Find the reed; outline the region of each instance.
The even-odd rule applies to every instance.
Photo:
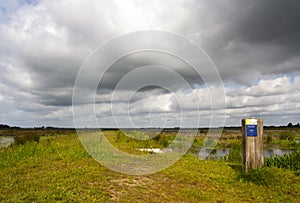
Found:
[[[273,167],[284,168],[291,169],[289,170],[295,171],[300,170],[300,148],[293,153],[291,154],[286,154],[283,156],[273,156],[265,160],[265,165],[269,167]]]

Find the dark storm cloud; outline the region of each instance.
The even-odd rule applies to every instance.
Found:
[[[194,24],[194,32],[198,33],[199,37],[195,36],[194,39],[204,46],[204,47],[213,58],[218,67],[223,79],[240,83],[250,85],[261,75],[278,74],[289,74],[294,73],[300,70],[299,56],[300,50],[300,14],[299,10],[300,6],[300,2],[296,0],[289,1],[275,0],[260,1],[260,0],[249,1],[245,0],[227,0],[223,1],[209,1],[203,7],[202,2],[196,1],[194,3],[202,6],[196,6],[190,9],[193,11],[189,20]],[[202,8],[203,12],[197,12],[195,11]],[[205,28],[205,32],[200,28]],[[251,74],[248,73],[251,69]],[[206,10],[210,12],[204,12]]]
[[[279,0],[258,0],[244,1],[234,0],[229,2],[232,7],[225,18],[229,22],[229,26],[226,29],[226,36],[228,40],[238,40],[252,44],[264,44],[277,45],[295,54],[297,54],[300,50],[300,1],[296,0],[287,1]]]
[[[180,59],[174,56],[163,53],[156,52],[150,51],[145,51],[130,55],[120,59],[109,68],[101,79],[99,83],[99,89],[114,89],[120,80],[125,76],[135,69],[143,67],[147,68],[147,66],[155,66],[168,68],[174,71],[181,76],[184,80],[188,82],[191,87],[196,84],[202,84],[203,81],[200,75],[191,67],[186,63]],[[141,75],[139,79],[141,81],[146,80],[142,77],[151,77],[164,79],[164,84],[168,87],[173,86],[179,89],[184,84],[178,83],[174,83],[174,80],[168,80],[168,74],[164,75],[161,73],[152,72],[152,75]],[[147,88],[144,88],[143,91],[149,90],[156,87],[151,85]]]

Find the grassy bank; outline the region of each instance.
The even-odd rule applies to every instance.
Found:
[[[216,202],[239,202],[243,201],[260,202],[300,202],[300,177],[297,172],[273,167],[267,167],[246,176],[242,174],[240,165],[222,161],[199,160],[196,156],[186,155],[174,165],[156,174],[143,176],[132,176],[118,173],[105,168],[88,155],[76,135],[43,136],[38,143],[31,142],[26,144],[0,149],[0,202],[50,202],[57,201],[66,202],[70,201],[103,202],[197,202],[205,201]],[[147,143],[139,141],[134,141],[115,131],[107,131],[107,137],[112,143],[126,151],[134,153],[142,153],[132,149],[136,147],[162,147],[173,138],[167,138],[163,136]]]

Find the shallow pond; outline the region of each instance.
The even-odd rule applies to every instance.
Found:
[[[0,137],[0,148],[7,147],[14,143],[14,138],[12,137]]]
[[[208,159],[217,160],[221,159],[226,156],[229,155],[230,149],[231,148],[219,149],[212,149],[214,150],[208,149],[201,149],[201,147],[192,147],[189,151],[189,153],[199,156],[202,160],[204,158]],[[264,149],[264,157],[267,158],[271,157],[272,156],[283,156],[286,154],[291,153],[295,150],[274,149]],[[136,149],[140,151],[145,151],[153,153],[163,153],[167,151],[165,149],[155,148],[143,148],[141,149]],[[239,155],[242,156],[242,155],[243,154]]]
[[[194,149],[191,151],[189,151],[193,154],[197,154],[196,155],[202,158],[205,157],[207,157],[207,159],[212,159],[217,160],[222,158],[223,157],[228,155],[230,151],[230,148],[220,149],[216,149],[212,150],[208,149],[200,150],[200,148],[198,149]],[[271,157],[272,156],[283,156],[288,153],[292,153],[294,150],[275,149],[264,149],[264,157],[267,158]],[[242,154],[241,155],[242,157]]]

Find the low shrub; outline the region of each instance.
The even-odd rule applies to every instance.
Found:
[[[279,136],[280,140],[288,140],[293,141],[295,138],[295,134],[293,132],[289,131],[282,131]]]
[[[266,143],[269,144],[272,142],[273,138],[273,136],[271,135],[267,135],[266,138]]]
[[[14,137],[14,140],[15,144],[24,144],[28,142],[39,142],[40,138],[40,135],[38,134],[22,134],[24,135],[19,135]]]

